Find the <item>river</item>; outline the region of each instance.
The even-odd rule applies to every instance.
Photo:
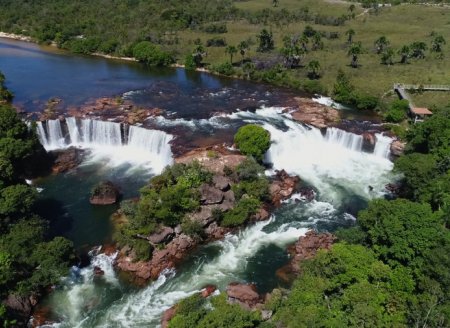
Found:
[[[109,217],[116,207],[95,208],[88,204],[89,189],[97,182],[104,179],[111,179],[121,187],[125,198],[137,196],[139,187],[162,169],[161,163],[170,163],[170,127],[183,126],[191,135],[214,136],[224,134],[230,135],[241,125],[248,122],[260,124],[270,131],[273,142],[265,158],[268,166],[299,175],[305,185],[313,186],[317,198],[310,203],[296,196],[273,213],[271,220],[247,227],[237,234],[198,249],[175,271],[167,272],[147,286],[140,288],[127,284],[113,268],[114,256],[97,255],[92,257],[92,265],[79,269],[73,269],[67,277],[43,303],[52,307],[56,327],[158,327],[162,312],[184,297],[196,292],[209,283],[223,290],[229,282],[254,282],[262,293],[283,284],[276,277],[276,270],[288,262],[286,246],[311,229],[322,231],[333,231],[338,227],[352,225],[358,210],[365,207],[368,200],[385,195],[384,185],[393,179],[391,163],[387,156],[388,142],[380,143],[373,153],[363,151],[360,136],[329,128],[328,133],[294,122],[288,114],[282,112],[287,98],[296,95],[292,91],[238,80],[224,79],[202,73],[189,73],[179,69],[149,70],[137,64],[73,55],[21,42],[0,40],[0,68],[8,78],[8,85],[16,94],[16,104],[27,111],[41,110],[49,97],[61,98],[65,106],[78,105],[97,97],[123,95],[142,105],[161,108],[174,113],[173,117],[153,122],[156,129],[165,130],[164,134],[148,135],[142,134],[142,139],[159,138],[157,149],[143,142],[117,142],[117,138],[106,138],[102,131],[121,131],[111,125],[94,130],[81,128],[93,123],[79,121],[61,131],[68,131],[60,147],[72,144],[88,149],[89,153],[80,167],[68,173],[47,177],[34,181],[35,186],[42,189],[42,202],[58,231],[72,240],[80,251],[109,241],[111,232]],[[41,140],[48,145],[59,142],[54,122],[43,127],[45,138],[41,135]],[[99,266],[106,272],[100,279],[93,276],[92,266]],[[219,111],[223,114],[211,117]]]

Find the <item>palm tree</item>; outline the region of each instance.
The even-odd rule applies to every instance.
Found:
[[[390,43],[388,39],[384,36],[380,36],[374,43],[376,48],[376,52],[377,54],[381,54],[389,45]]]
[[[198,44],[194,49],[192,56],[197,67],[200,67],[203,59],[207,54],[204,48],[201,44]]]
[[[307,44],[309,43],[309,38],[304,34],[303,33],[299,40],[300,44],[301,44],[302,48],[305,53],[308,52]]]
[[[411,52],[411,56],[418,59],[422,59],[425,58],[425,52],[427,49],[427,45],[423,42],[422,42],[416,41],[418,42],[413,42],[410,47],[412,54]]]
[[[233,57],[235,53],[236,54],[238,51],[236,47],[231,45],[226,47],[225,52],[230,55],[230,62],[232,65],[233,61]]]
[[[312,43],[313,42],[312,46],[312,50],[322,49],[323,47],[323,42],[321,40],[321,36],[319,32],[316,32],[313,37]]]
[[[246,41],[241,41],[238,45],[237,47],[241,56],[242,56],[242,63],[244,60],[244,58],[249,48],[248,42]]]
[[[320,64],[318,60],[312,60],[308,63],[307,67],[308,71],[308,75],[311,79],[315,79],[320,77],[320,73],[319,73],[321,68]]]
[[[279,0],[272,0],[272,5],[273,7],[277,7],[279,4]]]
[[[348,9],[350,12],[351,13],[353,13],[355,11],[356,7],[354,4],[351,4]]]
[[[348,51],[348,55],[352,57],[351,64],[350,64],[353,68],[357,68],[358,66],[358,57],[363,51],[361,42],[356,42],[358,43],[353,43]]]
[[[382,64],[388,65],[392,65],[394,64],[393,62],[394,50],[390,48],[387,48],[383,53],[381,57]]]
[[[243,70],[247,77],[247,79],[250,79],[251,73],[254,72],[255,68],[255,64],[253,62],[249,61],[250,62],[246,62],[243,66]]]
[[[347,41],[350,45],[351,44],[353,40],[353,36],[355,35],[355,31],[352,29],[350,29],[345,32],[345,33],[348,37]]]
[[[408,59],[410,55],[410,47],[408,45],[404,45],[398,52],[399,55],[401,55],[401,58],[400,63],[405,64],[408,62]]]
[[[446,43],[446,41],[442,35],[437,35],[432,42],[431,51],[436,52],[442,52],[442,48]]]

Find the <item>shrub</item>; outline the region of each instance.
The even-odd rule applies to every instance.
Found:
[[[193,238],[200,239],[203,237],[204,233],[202,226],[198,221],[194,221],[189,219],[185,219],[182,223],[181,226],[183,233],[184,233]]]
[[[261,204],[259,200],[249,197],[243,197],[233,209],[225,213],[222,221],[220,225],[227,227],[233,227],[241,225],[249,219],[251,215],[255,214]]]
[[[135,216],[136,214],[137,208],[137,204],[135,201],[131,200],[125,200],[120,203],[120,209],[122,213],[126,216],[131,218]]]
[[[221,64],[213,66],[212,69],[214,71],[218,73],[226,76],[230,76],[234,74],[235,72],[235,71],[231,63],[227,62]]]
[[[403,121],[407,116],[406,114],[409,109],[409,104],[407,100],[395,100],[390,104],[389,109],[385,114],[384,117],[386,121],[395,123]]]
[[[376,108],[378,104],[378,98],[370,95],[354,94],[353,96],[356,107],[361,110],[372,110]]]
[[[259,125],[249,124],[251,125],[246,125],[240,128],[234,137],[234,141],[239,149],[243,154],[252,156],[258,161],[262,161],[264,155],[270,146],[270,133]]]
[[[195,70],[197,67],[197,65],[192,54],[188,54],[185,58],[184,65],[186,70]]]
[[[226,40],[224,38],[220,38],[217,37],[210,39],[207,40],[206,45],[208,47],[223,47],[227,45]]]
[[[167,66],[173,63],[174,61],[173,57],[168,53],[164,51],[158,46],[148,41],[143,41],[136,44],[133,48],[133,56],[139,61],[151,66]]]

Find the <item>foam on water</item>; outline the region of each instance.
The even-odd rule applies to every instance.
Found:
[[[173,160],[170,144],[173,137],[163,131],[146,129],[135,126],[130,126],[125,137],[123,133],[124,127],[119,123],[87,119],[83,119],[79,120],[73,117],[68,117],[66,120],[66,125],[59,120],[50,120],[46,122],[47,130],[41,121],[37,123],[37,131],[40,141],[46,150],[51,150],[62,149],[73,146],[91,150],[91,151],[86,163],[96,162],[100,161],[109,166],[115,166],[128,165],[148,168],[154,173],[158,173],[162,171],[164,167],[171,164]],[[68,131],[66,136],[63,132],[63,126]]]

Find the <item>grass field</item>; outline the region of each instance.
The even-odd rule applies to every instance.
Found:
[[[432,7],[406,4],[398,6],[381,8],[377,14],[366,13],[358,5],[355,10],[356,18],[346,22],[344,26],[326,26],[310,23],[315,30],[327,32],[339,32],[340,38],[332,40],[323,38],[324,46],[322,50],[308,52],[303,61],[304,65],[314,58],[320,61],[322,76],[320,81],[330,92],[335,81],[338,69],[343,69],[350,77],[352,82],[360,91],[380,97],[390,90],[394,82],[421,84],[450,84],[450,8]],[[284,27],[253,25],[245,21],[227,23],[228,34],[213,35],[196,31],[185,31],[180,33],[181,41],[178,51],[186,54],[193,46],[193,40],[200,38],[204,43],[213,36],[224,37],[229,45],[236,45],[241,41],[250,38],[257,42],[257,35],[263,27],[273,30],[275,42],[274,57],[282,44],[282,38],[286,35],[301,34],[307,23],[292,23]],[[409,64],[400,64],[397,51],[401,46],[410,44],[415,41],[423,41],[430,47],[433,39],[431,32],[443,35],[447,42],[444,46],[444,59],[437,59],[435,54],[427,50],[425,59],[416,60],[411,59]],[[324,0],[280,0],[280,4],[275,10],[291,10],[308,7],[311,13],[338,16],[348,13],[349,4],[342,1]],[[380,56],[374,52],[374,40],[383,35],[387,37],[396,53],[394,65],[388,66],[381,64]],[[347,55],[348,48],[345,33],[350,28],[355,31],[354,41],[361,41],[365,52],[359,56],[360,67],[356,69],[349,66],[350,59]],[[230,60],[223,47],[209,47],[206,62],[213,64],[221,63]],[[270,0],[250,0],[236,3],[238,8],[250,11],[272,8]],[[447,96],[437,93],[428,93],[419,97],[417,101],[421,106],[429,106],[448,100]],[[289,75],[298,80],[307,79],[307,72],[305,68],[289,70]],[[248,53],[249,57],[258,56],[255,44]],[[238,53],[234,58],[235,63],[241,59]]]

